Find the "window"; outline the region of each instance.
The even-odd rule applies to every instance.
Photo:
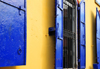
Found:
[[[56,0],[56,49],[55,64],[55,69],[63,69],[61,68],[66,69],[68,68],[73,69],[77,68],[80,69],[84,69],[86,65],[85,66],[86,62],[86,47],[85,40],[86,42],[85,35],[85,1],[83,0],[81,0],[80,4],[76,6],[76,5],[75,1],[77,0]],[[77,13],[79,14],[76,14]]]
[[[63,10],[64,8],[63,13],[63,39],[64,37],[63,44],[63,68],[76,68],[76,6],[74,0],[66,1],[64,0],[63,5]]]

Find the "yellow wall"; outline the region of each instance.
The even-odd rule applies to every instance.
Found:
[[[54,27],[55,25],[55,0],[27,0],[27,62],[25,66],[20,66],[8,67],[4,67],[0,68],[1,69],[54,69],[54,59],[55,61],[54,53],[55,41],[55,37],[53,36],[49,36],[48,33],[48,28],[50,27]]]

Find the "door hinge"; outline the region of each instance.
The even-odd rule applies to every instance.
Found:
[[[60,40],[63,40],[63,38],[58,36],[59,41]]]
[[[19,7],[13,5],[8,3],[1,0],[0,1],[0,2],[13,7],[19,9]],[[25,7],[24,9],[20,8],[20,10],[25,11],[26,11]]]
[[[19,11],[19,15],[21,15],[20,10],[21,12],[21,7],[20,5],[18,9]]]
[[[62,11],[63,11],[63,8],[60,7],[60,5],[59,3],[57,7]]]

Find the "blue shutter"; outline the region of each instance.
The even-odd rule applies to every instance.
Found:
[[[80,35],[80,39],[79,50],[79,69],[85,69],[86,65],[86,45],[85,40],[86,42],[85,35],[85,1],[83,0],[80,2],[80,13],[79,11],[80,15],[79,21],[80,20],[79,22],[80,30],[79,30],[80,32],[79,37]]]
[[[96,31],[97,29],[96,34],[96,42],[97,54],[97,59],[98,65],[98,69],[100,69],[100,15],[98,9],[96,11]]]
[[[59,1],[56,0],[56,50],[55,63],[55,69],[63,69],[63,0],[57,0]]]
[[[26,63],[26,11],[23,9],[21,7],[24,3],[24,1],[23,0],[17,1],[19,0],[1,0],[0,3],[0,67],[10,66],[25,65]],[[19,5],[20,7],[18,7]]]
[[[93,64],[94,69],[100,69],[100,15],[98,9],[96,7],[96,45],[97,57],[97,64]]]

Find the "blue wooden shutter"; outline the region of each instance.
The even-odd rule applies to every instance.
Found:
[[[80,31],[79,29],[80,33],[79,35],[80,37],[79,51],[79,69],[85,69],[86,65],[86,45],[85,40],[86,42],[85,35],[85,1],[83,0],[80,2],[80,13],[79,11],[80,15],[79,21],[80,19],[79,24],[80,22],[79,26],[80,24]]]
[[[55,63],[55,69],[63,69],[63,0],[56,0],[56,50]]]
[[[93,65],[94,69],[100,69],[100,15],[98,9],[96,7],[96,45],[97,57],[97,64],[95,64]]]
[[[25,5],[25,1],[23,0],[0,0],[0,67],[10,66],[25,65],[26,63],[26,14]]]

